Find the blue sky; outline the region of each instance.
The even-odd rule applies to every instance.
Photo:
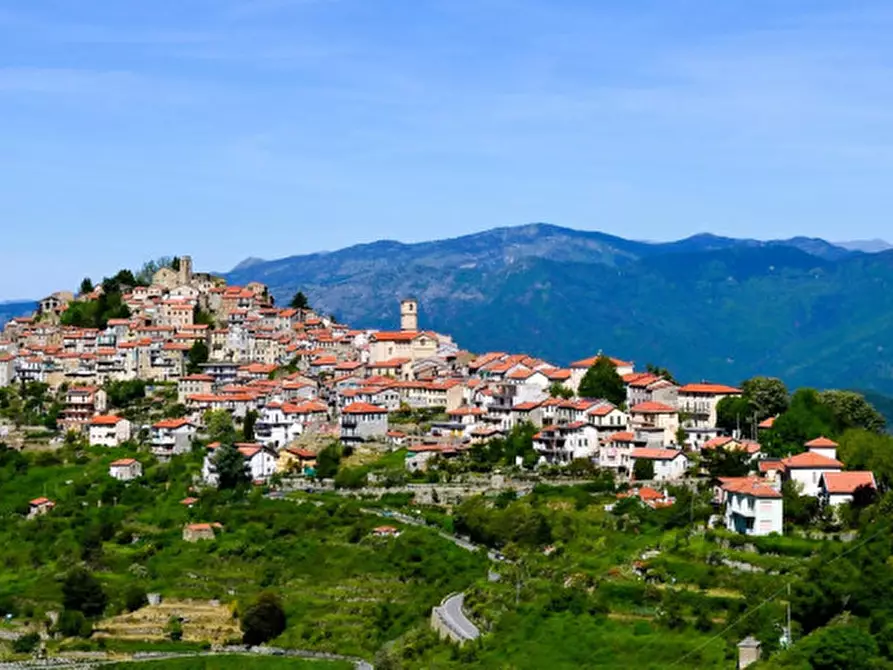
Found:
[[[162,255],[190,253],[200,269],[227,269],[248,255],[272,258],[386,238],[415,241],[540,220],[645,239],[669,239],[700,232],[767,238],[804,234],[836,239],[890,237],[893,154],[893,7],[887,2],[842,3],[819,0],[641,0],[180,0],[145,2],[110,0],[10,0],[0,5],[0,259],[0,298],[32,297]]]

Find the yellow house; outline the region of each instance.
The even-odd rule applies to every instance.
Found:
[[[303,472],[309,468],[315,468],[316,464],[316,454],[309,450],[296,447],[289,447],[279,452],[276,468],[277,472],[283,473],[294,472]]]
[[[401,358],[407,358],[413,361],[430,357],[437,353],[438,341],[434,333],[425,331],[391,332],[383,331],[372,334],[370,345],[370,363],[374,365],[376,363]]]

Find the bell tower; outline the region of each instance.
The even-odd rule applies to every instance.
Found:
[[[179,264],[178,279],[179,285],[188,285],[191,281],[193,276],[192,263],[191,257],[187,255],[179,257]]]
[[[413,299],[403,299],[400,304],[400,323],[401,331],[406,332],[414,332],[418,330],[418,308],[417,301]]]

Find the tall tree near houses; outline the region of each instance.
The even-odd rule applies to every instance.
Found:
[[[790,397],[787,387],[780,379],[769,377],[757,376],[742,382],[741,386],[743,394],[749,402],[754,415],[753,419],[760,421],[770,417],[777,416],[787,410],[790,403]]]
[[[626,390],[623,380],[617,372],[614,363],[606,356],[599,356],[583,377],[578,388],[578,395],[583,398],[604,399],[618,406],[624,403],[626,399]]]
[[[201,364],[208,362],[209,357],[209,350],[207,344],[201,340],[196,340],[190,349],[187,354],[187,372],[191,374],[199,372]]]
[[[218,477],[218,489],[224,490],[235,489],[243,485],[248,484],[250,480],[245,459],[239,450],[232,444],[224,444],[217,448],[213,458]]]
[[[298,291],[293,297],[290,303],[290,307],[294,309],[307,310],[311,309],[308,298],[302,291]]]

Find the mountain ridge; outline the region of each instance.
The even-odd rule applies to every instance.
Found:
[[[534,354],[564,364],[602,349],[637,361],[667,364],[679,377],[734,382],[757,373],[777,375],[796,385],[839,386],[893,392],[893,345],[883,346],[893,340],[893,298],[893,251],[870,254],[847,250],[819,238],[760,241],[701,234],[670,242],[642,242],[595,231],[581,231],[548,224],[527,224],[427,242],[405,243],[388,240],[357,245],[335,251],[286,257],[225,274],[228,281],[238,284],[253,280],[267,283],[280,305],[302,289],[319,309],[358,326],[388,328],[398,322],[397,302],[406,295],[419,299],[423,326],[452,334],[461,345],[477,351],[510,349]]]

